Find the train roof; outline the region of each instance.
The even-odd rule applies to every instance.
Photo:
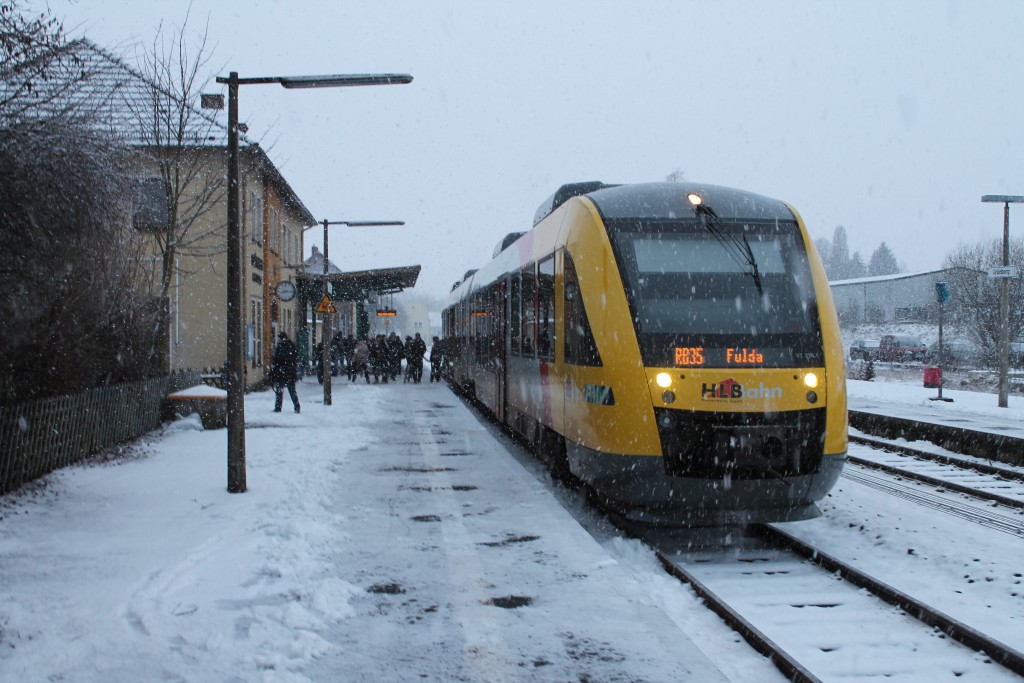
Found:
[[[613,187],[600,181],[586,181],[566,184],[560,187],[540,205],[535,214],[533,223],[534,227],[542,220],[560,206],[573,197],[587,194],[603,188]]]
[[[687,198],[690,193],[697,193],[703,198],[705,206],[711,208],[719,218],[731,218],[776,220],[793,220],[792,211],[781,201],[747,191],[712,184],[668,182],[633,184],[607,184],[596,180],[563,185],[540,205],[534,217],[534,226],[572,197],[587,196],[594,202],[605,219],[663,219],[694,217],[694,211]]]
[[[703,198],[703,205],[713,210],[719,218],[731,220],[796,220],[793,211],[782,201],[747,191],[718,185],[686,182],[660,182],[629,184],[608,184],[597,180],[564,184],[543,202],[535,213],[534,226],[572,198],[585,196],[594,203],[604,221],[694,219],[697,214],[688,199],[689,193],[697,193]],[[494,260],[499,259],[507,248],[527,233],[510,233],[494,249]],[[464,284],[473,289],[470,278],[477,271],[468,271],[463,279],[452,285],[451,298],[458,299],[460,295],[455,294]]]

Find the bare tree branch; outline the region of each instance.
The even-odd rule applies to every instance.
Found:
[[[167,32],[161,25],[148,51],[139,59],[148,84],[145,98],[129,103],[138,127],[139,137],[147,159],[152,165],[163,186],[167,210],[164,222],[152,230],[161,264],[157,292],[161,305],[157,321],[157,347],[154,352],[161,365],[167,365],[169,311],[168,302],[181,258],[209,258],[223,252],[224,245],[208,238],[224,230],[223,217],[214,210],[223,205],[226,194],[226,163],[224,146],[208,144],[218,126],[214,118],[206,115],[194,105],[207,81],[203,76],[211,57],[208,41],[208,25],[194,38],[189,38],[187,16],[182,28]]]
[[[955,318],[957,327],[983,349],[986,360],[992,367],[997,367],[1001,325],[999,281],[987,277],[987,268],[1002,265],[1002,240],[993,240],[988,242],[958,245],[944,260],[943,267],[949,270],[948,282],[951,294],[950,309]],[[1024,330],[1024,310],[1021,305],[1024,300],[1024,241],[1018,239],[1010,241],[1010,264],[1017,266],[1017,276],[1009,280],[1010,306],[1008,326],[1011,340],[1019,339]]]

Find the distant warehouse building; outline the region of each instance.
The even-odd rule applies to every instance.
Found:
[[[924,322],[937,319],[938,313],[935,284],[947,280],[947,270],[939,270],[859,278],[829,282],[838,315],[844,324],[880,324],[898,322]]]

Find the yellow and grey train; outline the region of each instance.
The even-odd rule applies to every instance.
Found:
[[[816,503],[835,485],[847,455],[847,415],[844,362],[837,317],[823,266],[800,215],[787,203],[745,191],[706,184],[664,183],[617,185],[588,182],[564,185],[538,208],[531,231],[509,234],[496,248],[493,260],[455,285],[443,314],[444,343],[452,386],[471,395],[497,419],[531,443],[557,475],[573,475],[611,506],[634,518],[706,525],[805,519],[820,515]]]

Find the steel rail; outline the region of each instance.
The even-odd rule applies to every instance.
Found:
[[[929,493],[912,490],[908,487],[889,482],[866,472],[861,473],[848,470],[842,475],[853,481],[932,509],[938,510],[992,529],[1018,536],[1024,536],[1024,523],[1001,516],[994,515],[977,507]]]
[[[901,454],[920,458],[958,467],[964,469],[970,469],[981,473],[1024,482],[1024,472],[997,466],[969,461],[959,457],[929,452],[871,437],[849,435],[848,439],[852,442]]]
[[[927,484],[937,486],[985,500],[1016,508],[1024,508],[1024,500],[1013,499],[1002,495],[982,490],[966,485],[901,468],[887,463],[880,463],[854,456],[847,455],[847,461],[860,466],[885,472],[896,476],[900,476]]]
[[[823,683],[820,679],[811,673],[777,644],[738,613],[693,574],[680,565],[674,562],[660,549],[654,548],[657,558],[668,573],[679,580],[690,585],[705,604],[748,642],[754,649],[767,658],[793,683]]]
[[[1001,665],[1019,675],[1024,675],[1024,654],[927,605],[836,558],[771,525],[756,525],[750,530],[762,534],[763,538],[778,543],[827,570],[838,574],[844,579],[869,591],[884,601],[899,608],[928,626],[941,629],[950,638],[972,649],[983,652]]]

